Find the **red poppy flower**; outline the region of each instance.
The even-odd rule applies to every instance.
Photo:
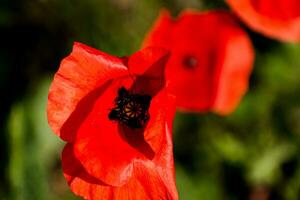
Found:
[[[272,38],[284,41],[295,42],[300,42],[300,0],[226,0],[229,6],[240,16],[242,20],[254,30]]]
[[[114,57],[82,44],[75,43],[72,53],[62,61],[59,69],[54,78],[49,92],[47,113],[49,123],[55,133],[68,142],[62,155],[63,171],[72,191],[76,194],[90,200],[97,199],[115,199],[119,200],[140,199],[177,199],[177,195],[174,177],[171,128],[175,107],[170,96],[166,93],[164,75],[165,64],[169,56],[168,51],[160,48],[147,48],[140,51],[127,58],[120,58]]]
[[[172,19],[167,11],[163,11],[148,34],[144,42],[144,46],[161,46],[169,49],[172,53],[166,68],[166,77],[168,90],[177,97],[177,105],[180,109],[190,111],[213,111],[222,114],[227,114],[233,111],[238,104],[248,88],[248,80],[252,67],[254,56],[254,52],[249,38],[230,14],[223,11],[198,12],[194,11],[185,11],[175,20]]]

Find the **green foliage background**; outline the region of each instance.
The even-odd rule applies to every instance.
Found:
[[[67,200],[78,199],[69,191],[61,172],[60,157],[63,144],[51,131],[47,124],[45,109],[49,85],[61,59],[70,52],[73,41],[79,41],[95,47],[112,54],[121,56],[130,54],[139,49],[142,39],[156,17],[161,7],[167,7],[175,15],[186,7],[202,10],[217,8],[228,9],[222,0],[88,0],[1,0],[0,5],[0,89],[1,93],[0,104],[1,108],[0,119],[0,200]],[[200,200],[279,199],[296,200],[300,199],[300,118],[300,45],[284,44],[264,37],[248,30],[256,50],[255,68],[251,77],[250,90],[236,111],[231,116],[221,117],[211,113],[195,114],[177,113],[174,125],[174,136],[177,184],[181,199],[186,200]]]

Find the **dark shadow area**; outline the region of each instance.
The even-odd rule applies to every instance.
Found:
[[[222,164],[223,175],[223,179],[226,193],[232,198],[229,199],[247,199],[248,197],[249,189],[243,175],[245,174],[243,167],[232,163],[224,162]]]
[[[145,128],[134,129],[130,128],[125,125],[119,125],[119,132],[121,136],[126,142],[137,150],[150,160],[154,158],[155,154],[155,153],[149,144],[145,141],[144,134]]]
[[[74,142],[76,135],[77,131],[83,122],[91,111],[97,99],[101,97],[101,96],[110,85],[113,81],[111,79],[104,84],[96,89],[92,91],[81,100],[76,107],[74,111],[63,125],[61,129],[61,138],[66,141],[70,142]]]
[[[96,179],[97,178],[93,177],[87,173],[82,165],[76,158],[73,151],[73,145],[69,143],[69,144],[66,145],[63,154],[63,163],[62,161],[63,171],[64,173],[70,176],[72,176],[72,178],[69,182],[73,181],[73,179],[78,177],[79,178],[91,184],[97,184],[101,185],[106,186],[108,185],[106,184],[100,180]]]

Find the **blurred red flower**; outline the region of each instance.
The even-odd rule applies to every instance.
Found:
[[[171,18],[168,12],[163,10],[144,41],[144,46],[161,46],[171,50],[171,55],[166,68],[167,89],[177,97],[177,105],[180,109],[188,111],[213,111],[222,114],[228,114],[234,110],[247,90],[248,86],[248,81],[252,68],[254,57],[254,51],[250,40],[248,36],[237,23],[232,15],[224,11],[211,11],[207,12],[185,11],[175,20]]]
[[[256,31],[261,33],[272,38],[284,41],[295,42],[300,42],[300,0],[226,0],[228,4],[246,24]]]
[[[114,57],[82,44],[75,43],[71,54],[62,61],[59,69],[54,78],[49,92],[47,112],[49,123],[55,133],[68,143],[63,151],[62,160],[64,174],[72,191],[83,198],[91,200],[96,199],[122,200],[137,199],[177,199],[174,175],[171,128],[175,107],[171,97],[166,93],[164,75],[165,64],[169,57],[169,51],[159,48],[147,48],[140,51],[127,58],[120,58]]]

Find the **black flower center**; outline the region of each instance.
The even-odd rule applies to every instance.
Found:
[[[139,128],[143,128],[149,120],[150,116],[148,111],[152,97],[149,95],[134,94],[129,92],[126,88],[122,87],[118,90],[118,95],[114,101],[115,105],[115,106],[110,112],[108,116],[109,119],[112,120],[118,121],[119,123],[124,124],[133,129]]]
[[[198,60],[193,56],[186,56],[182,59],[184,60],[182,61],[184,66],[189,69],[192,69],[196,67],[198,63]]]

